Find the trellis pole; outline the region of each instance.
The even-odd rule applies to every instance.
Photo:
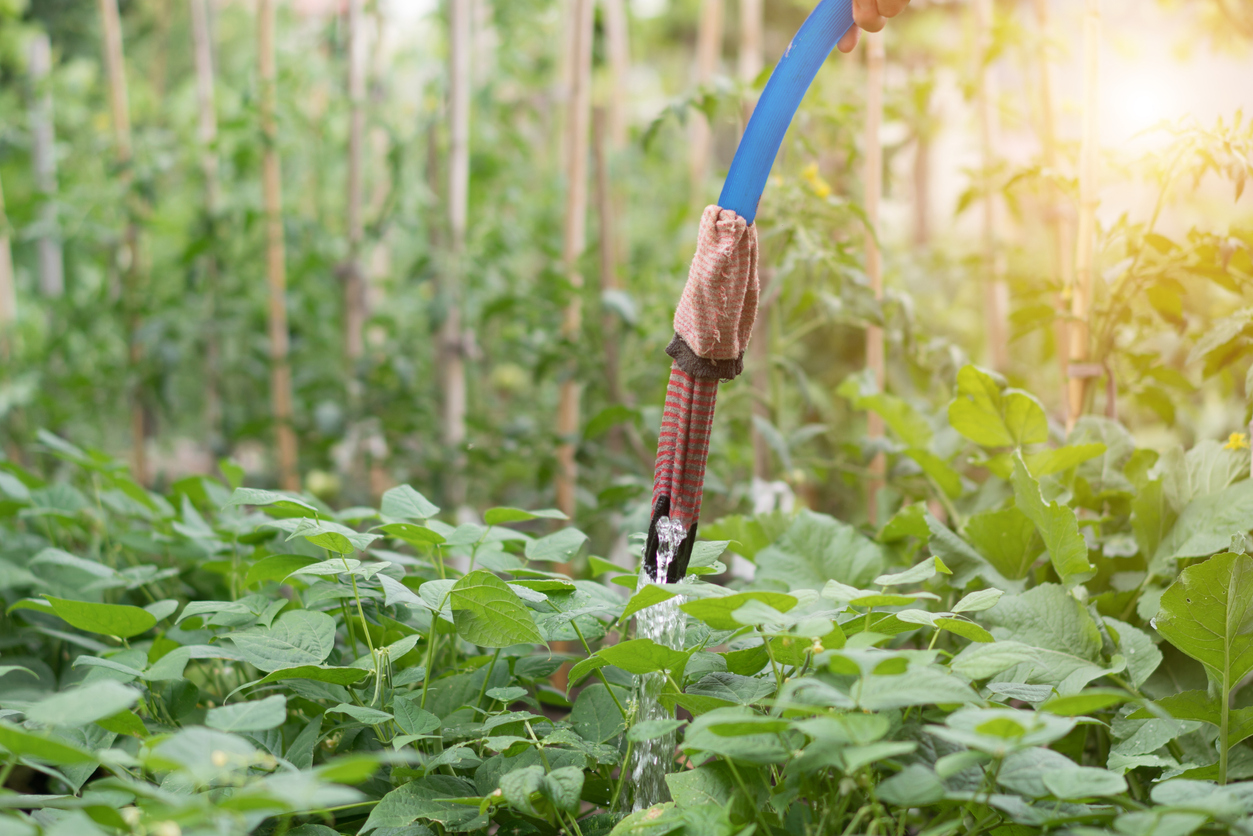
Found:
[[[139,336],[141,318],[141,271],[139,244],[138,207],[131,192],[133,154],[127,83],[125,73],[122,28],[116,0],[99,0],[105,60],[117,167],[126,192],[125,203],[128,218],[119,260],[122,273],[122,305],[125,312],[128,348],[130,419],[132,450],[132,468],[135,480],[145,485],[148,478],[147,470],[145,412],[142,400],[139,368],[144,357]]]
[[[344,344],[349,398],[355,413],[361,394],[357,368],[364,353],[363,330],[367,316],[362,247],[364,236],[363,208],[364,194],[363,168],[364,164],[366,82],[365,52],[365,30],[362,0],[348,0],[347,17],[347,84],[349,104],[348,171],[347,175],[346,218],[348,253],[342,272],[344,295]]]
[[[38,32],[31,37],[28,49],[28,69],[31,84],[30,119],[32,160],[36,185],[41,197],[37,238],[40,294],[47,298],[59,298],[64,293],[64,277],[63,256],[56,201],[57,185],[52,93],[48,83],[51,66],[51,47],[46,33]]]
[[[190,0],[190,4],[198,113],[198,138],[201,145],[200,162],[204,186],[204,208],[209,230],[214,239],[209,250],[201,259],[204,272],[206,403],[205,417],[211,448],[218,453],[224,441],[222,434],[221,363],[220,329],[217,320],[220,270],[216,251],[217,219],[219,208],[219,160],[214,146],[217,138],[216,98],[211,25],[207,0]]]
[[[867,62],[866,93],[866,111],[864,141],[864,208],[867,226],[865,237],[867,277],[876,300],[883,301],[882,255],[878,239],[880,207],[882,192],[883,157],[880,136],[883,111],[883,90],[885,57],[884,38],[882,34],[864,33]],[[879,391],[883,391],[886,382],[885,365],[885,349],[883,328],[871,323],[866,330],[866,363],[874,377]],[[872,525],[878,525],[878,494],[885,484],[886,463],[882,452],[877,452],[871,462],[868,501],[868,516]],[[884,436],[884,422],[877,412],[871,411],[868,415],[867,440],[873,445]]]
[[[3,184],[0,182],[0,360],[6,361],[10,358],[11,347],[10,342],[11,330],[16,320],[17,310],[15,279],[11,252],[10,237],[4,199]]]
[[[607,133],[610,145],[614,150],[622,150],[628,143],[628,108],[630,97],[628,78],[630,67],[629,30],[626,0],[604,0],[604,37],[607,61],[610,78],[610,95],[606,103],[607,113]]]
[[[563,316],[562,335],[571,346],[578,342],[582,328],[582,291],[584,283],[578,263],[586,244],[586,224],[592,53],[594,29],[593,0],[573,0],[571,7],[571,66],[565,142],[567,191],[566,212],[563,233],[563,267],[572,292]],[[570,517],[576,510],[577,465],[575,460],[580,410],[579,406],[580,392],[576,363],[572,358],[560,387],[556,430],[559,441],[557,451],[556,506]]]
[[[260,89],[260,119],[264,141],[263,164],[263,197],[266,219],[267,242],[268,326],[270,346],[272,407],[278,450],[279,484],[286,490],[297,491],[300,487],[297,445],[293,424],[293,406],[286,299],[285,249],[280,161],[276,120],[275,0],[258,0],[258,58]]]
[[[992,170],[995,153],[997,88],[989,66],[993,43],[994,0],[974,0],[976,32],[977,90],[977,105],[982,163],[982,247],[983,251],[985,328],[987,335],[987,362],[994,370],[1005,371],[1009,365],[1008,346],[1008,287],[1005,281],[1005,266],[1000,247],[1001,234],[997,200],[992,190]]]
[[[449,0],[450,75],[449,100],[450,142],[448,160],[448,199],[449,239],[448,262],[441,291],[445,316],[439,331],[439,350],[443,390],[443,440],[451,459],[446,487],[449,500],[458,509],[465,503],[465,476],[466,408],[465,336],[462,329],[461,286],[463,277],[468,213],[470,109],[471,98],[473,33],[471,4],[462,0]]]
[[[1072,291],[1074,280],[1074,254],[1073,233],[1065,207],[1065,198],[1060,188],[1051,181],[1046,188],[1047,214],[1054,250],[1054,267],[1062,289],[1054,299],[1058,315],[1055,324],[1055,344],[1061,380],[1061,401],[1063,414],[1069,417],[1068,336],[1066,302]],[[1055,105],[1053,93],[1053,74],[1049,46],[1050,25],[1049,0],[1034,0],[1038,37],[1037,52],[1040,74],[1041,135],[1044,165],[1054,177],[1059,170],[1061,163],[1056,134]]]
[[[722,47],[725,0],[702,0],[701,9],[697,32],[695,81],[698,86],[708,84],[716,74]],[[690,116],[689,129],[689,163],[692,194],[697,203],[703,203],[703,183],[708,170],[712,141],[712,130],[708,120],[702,113],[693,111]]]
[[[1084,55],[1084,93],[1079,173],[1080,202],[1077,227],[1075,281],[1071,299],[1071,320],[1069,326],[1069,386],[1067,431],[1072,430],[1085,409],[1088,380],[1093,376],[1089,364],[1090,311],[1095,253],[1095,232],[1096,210],[1099,204],[1098,162],[1099,140],[1098,130],[1099,58],[1101,31],[1101,0],[1086,0],[1083,33]]]

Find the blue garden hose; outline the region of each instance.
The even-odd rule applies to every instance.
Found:
[[[785,134],[802,100],[817,72],[839,40],[853,25],[852,0],[822,0],[802,25],[774,69],[748,123],[733,160],[718,202],[720,208],[732,210],[752,224],[767,180]]]

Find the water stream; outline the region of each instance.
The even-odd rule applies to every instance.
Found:
[[[676,735],[673,731],[658,738],[634,744],[627,767],[633,793],[630,812],[642,810],[671,798],[664,778],[672,763],[676,744]],[[640,611],[637,617],[636,638],[649,638],[659,644],[681,650],[685,640],[685,617],[679,606],[682,602],[682,595]],[[665,582],[667,570],[687,531],[679,520],[662,517],[657,524],[659,547],[657,557],[656,579],[649,576],[646,568],[641,568],[637,589],[654,582]],[[637,677],[634,698],[636,706],[636,723],[670,718],[672,714],[657,700],[665,683],[664,673],[653,673]]]

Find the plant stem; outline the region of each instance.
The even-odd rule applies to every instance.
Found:
[[[613,701],[625,720],[627,719],[627,712],[614,693],[613,689],[601,670],[597,669],[596,673]],[[592,654],[589,645],[585,639],[575,620],[571,619],[570,623],[589,658]]]
[[[370,635],[367,623],[364,614],[362,604],[354,574],[350,573],[350,578],[354,596],[359,616],[361,620],[362,629],[365,634],[366,643],[370,650],[373,659],[375,652]],[[342,554],[341,557],[347,570],[347,560]]]
[[[476,708],[482,708],[481,703],[485,694],[500,653],[501,649],[497,648],[494,653],[479,693],[474,704]]]
[[[1229,720],[1231,698],[1228,671],[1224,670],[1222,687],[1221,724],[1218,742],[1219,746],[1219,766],[1218,785],[1225,785],[1227,781]]]
[[[745,799],[752,803],[753,795],[749,791],[739,772],[736,768],[733,760],[729,758],[724,761],[730,769],[737,785],[743,793]],[[768,834],[772,831],[764,818],[760,806],[753,804],[755,817],[760,825],[763,834]]]

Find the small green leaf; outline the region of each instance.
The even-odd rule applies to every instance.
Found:
[[[317,665],[302,665],[293,667],[275,670],[256,683],[259,685],[274,682],[295,679],[303,679],[324,682],[344,686],[350,685],[363,679],[369,675],[369,671],[362,668],[350,667],[336,667]]]
[[[1060,800],[1076,800],[1119,795],[1127,791],[1127,782],[1122,776],[1101,768],[1076,766],[1075,768],[1058,769],[1045,771],[1041,777],[1044,785],[1052,795]]]
[[[567,562],[578,553],[588,538],[586,534],[573,528],[566,528],[541,538],[527,542],[525,549],[525,555],[530,560],[536,561]]]
[[[208,727],[228,732],[245,732],[262,731],[275,728],[283,724],[287,719],[286,698],[282,695],[273,695],[263,699],[233,704],[209,709],[206,714],[205,723]]]
[[[797,598],[789,594],[770,592],[745,592],[726,596],[706,598],[686,602],[680,605],[680,609],[716,630],[732,630],[740,628],[742,624],[734,619],[733,614],[750,601],[757,601],[763,603],[781,613],[785,613],[795,607],[798,602]]]
[[[508,507],[495,507],[487,510],[484,515],[485,525],[494,526],[516,522],[522,522],[537,519],[546,519],[565,520],[569,518],[562,512],[555,509],[549,509],[530,511]]]
[[[1133,700],[1133,696],[1125,692],[1113,689],[1091,688],[1072,695],[1054,697],[1040,706],[1041,710],[1064,716],[1074,716],[1085,715]]]
[[[954,429],[975,443],[988,447],[1020,446],[1048,441],[1048,423],[1043,408],[1036,399],[1027,393],[1012,389],[1003,390],[992,375],[973,365],[967,365],[959,371],[957,378],[957,396],[948,408],[949,420]]]
[[[690,655],[659,644],[648,638],[637,638],[597,650],[596,656],[630,673],[638,675],[664,670],[668,670],[675,679],[681,677]]]
[[[420,493],[408,485],[401,485],[387,491],[383,494],[380,510],[383,516],[392,518],[425,520],[433,517],[441,510],[429,501]]]
[[[296,572],[301,568],[318,562],[316,558],[292,554],[281,554],[265,557],[250,566],[244,580],[244,586],[248,587],[271,580],[281,580]]]
[[[881,575],[873,580],[874,585],[883,586],[890,586],[919,583],[930,579],[938,573],[953,574],[938,557],[930,557],[909,569],[896,573]]]
[[[1051,561],[1059,576],[1068,585],[1080,583],[1089,578],[1094,570],[1088,561],[1088,551],[1086,543],[1079,531],[1077,519],[1073,510],[1056,502],[1046,502],[1042,497],[1039,484],[1029,474],[1021,457],[1015,454],[1012,480],[1017,506],[1031,521],[1043,540]]]

